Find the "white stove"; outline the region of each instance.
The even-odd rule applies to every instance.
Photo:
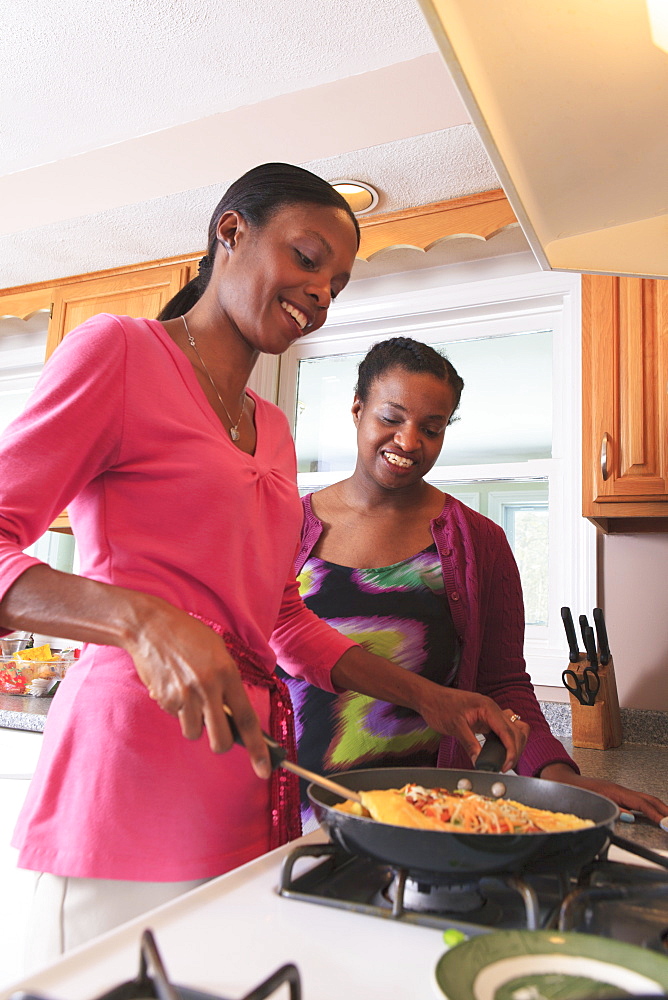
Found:
[[[326,836],[318,831],[266,855],[128,923],[69,954],[55,964],[1,992],[0,1000],[20,990],[56,1000],[93,1000],[120,983],[136,977],[141,937],[146,927],[152,930],[171,981],[228,1000],[238,1000],[289,961],[299,968],[304,1000],[414,1000],[442,997],[434,978],[435,965],[445,950],[442,930],[359,913],[278,895],[282,862],[297,846],[326,842]],[[640,860],[612,847],[609,859],[643,864]],[[276,1000],[287,998],[287,987],[280,987]],[[308,868],[314,859],[297,862]]]

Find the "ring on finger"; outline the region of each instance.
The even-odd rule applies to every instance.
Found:
[[[518,714],[512,714],[509,719],[510,723],[514,723],[518,721],[521,721],[521,716]]]

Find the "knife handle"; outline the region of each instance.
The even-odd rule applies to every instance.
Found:
[[[603,612],[601,608],[594,608],[593,615],[598,641],[599,649],[599,658],[600,664],[604,666],[608,664],[611,657],[606,627]]]
[[[582,637],[584,644],[585,634],[585,629],[589,627],[587,616],[581,613],[578,620],[579,620],[580,629]]]
[[[569,647],[569,661],[573,663],[578,663],[580,657],[578,643],[571,612],[569,607],[561,607],[561,615],[565,630]]]
[[[588,625],[583,627],[583,636],[587,657],[592,668],[596,671],[598,670],[598,661],[594,633],[594,629]]]

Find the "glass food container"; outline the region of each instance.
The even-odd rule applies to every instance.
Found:
[[[51,691],[57,682],[64,677],[67,670],[74,660],[73,656],[70,654],[65,656],[56,655],[49,660],[17,660],[9,656],[0,656],[0,693],[21,696],[29,695],[38,696],[45,696]]]

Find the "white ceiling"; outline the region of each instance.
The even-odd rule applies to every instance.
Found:
[[[0,0],[3,28],[0,39],[0,287],[7,287],[200,250],[210,214],[226,185],[248,167],[270,159],[301,163],[330,180],[350,176],[373,183],[382,194],[377,211],[386,212],[499,187],[499,182],[441,59],[416,0],[274,0],[273,4],[242,0],[129,0]],[[433,259],[416,251],[389,251],[387,263],[360,264],[358,276],[528,249],[519,229],[481,246],[479,241],[458,241],[459,247],[437,248]]]

